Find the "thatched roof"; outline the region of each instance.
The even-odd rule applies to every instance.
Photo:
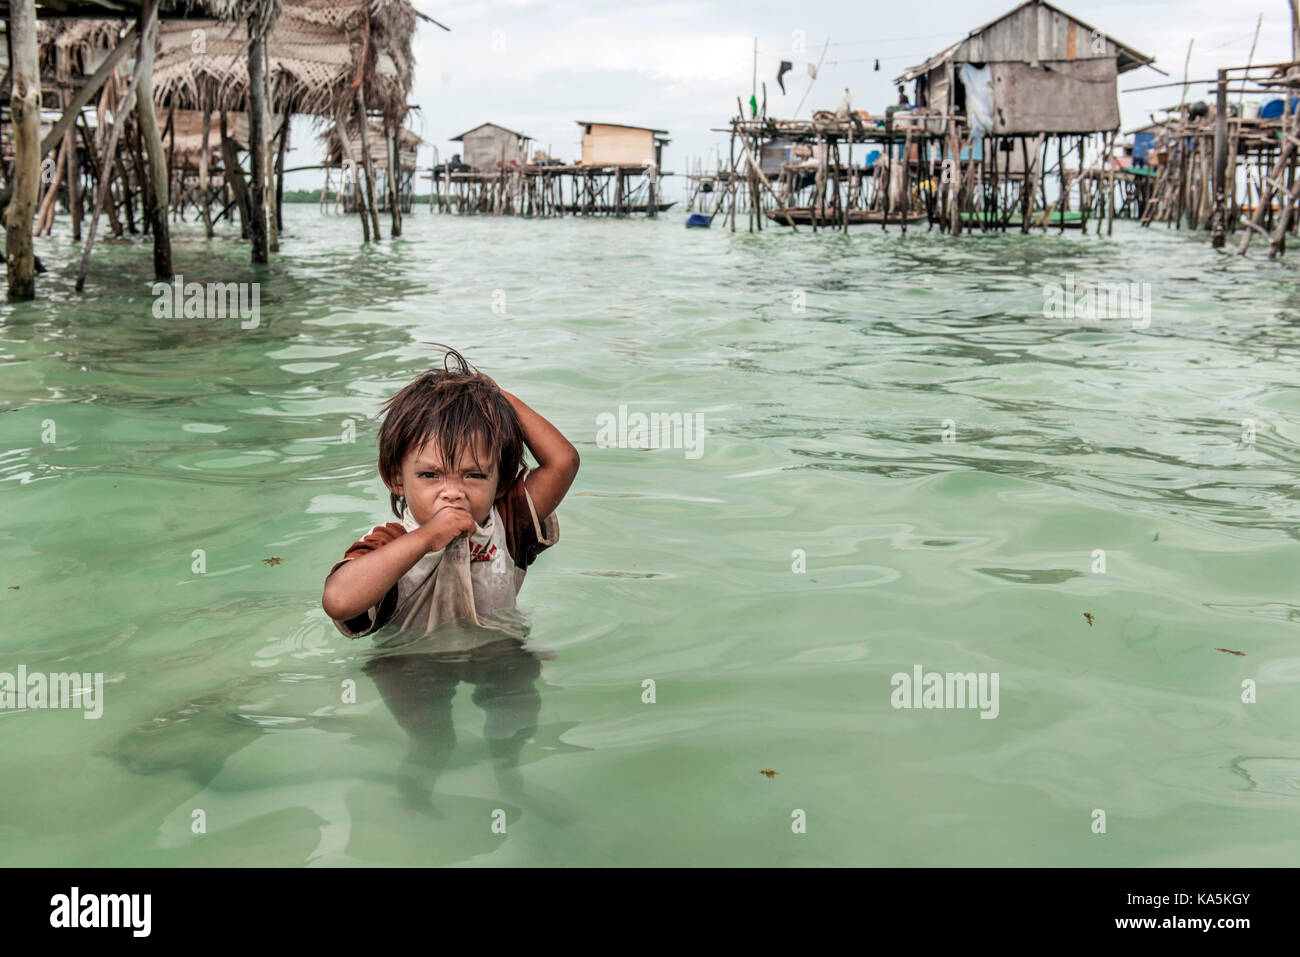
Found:
[[[124,17],[135,19],[143,6],[141,0],[36,0],[36,14],[41,20],[70,19],[120,19]],[[159,19],[206,17],[221,19],[235,17],[242,10],[255,7],[273,8],[280,0],[159,0]],[[0,0],[0,17],[8,18],[11,9],[8,0]]]
[[[38,22],[38,62],[43,82],[48,85],[75,85],[92,73],[115,46],[128,22],[101,19],[87,20],[47,20]]]
[[[196,18],[202,14],[234,16],[250,5],[267,14],[280,7],[268,38],[270,109],[334,119],[341,103],[352,109],[357,87],[363,81],[367,108],[399,124],[404,116],[414,70],[412,39],[419,14],[408,0],[194,0],[188,4],[196,19],[164,19],[160,24],[158,53],[154,67],[155,100],[160,108],[198,109],[206,103],[210,108],[243,111],[247,108],[247,30],[246,23]],[[46,82],[76,82],[93,71],[115,44],[126,20],[87,19],[42,21],[39,54]],[[187,10],[187,0],[163,0],[164,12]],[[130,9],[130,0],[113,0]]]
[[[418,15],[408,0],[285,0],[268,38],[270,106],[274,110],[334,118],[341,103],[350,108],[363,77],[366,106],[400,123],[413,77],[412,39]],[[156,102],[161,106],[175,104],[178,108],[197,109],[205,95],[210,106],[238,111],[247,107],[246,31],[242,26],[206,21],[174,21],[160,25],[160,50],[154,72]],[[205,31],[198,40],[193,33],[196,28]]]
[[[399,146],[400,162],[403,168],[410,169],[417,165],[417,149],[425,142],[413,131],[403,126],[399,133]],[[368,134],[371,160],[377,169],[386,169],[387,151],[382,124],[372,119],[368,125]],[[335,124],[318,137],[325,148],[325,166],[340,167],[345,157],[337,128]],[[355,117],[349,122],[348,136],[353,155],[361,161],[363,154],[359,129]]]
[[[177,109],[170,117],[160,116],[160,122],[165,127],[168,121],[174,124],[175,143],[174,148],[175,165],[179,168],[197,169],[202,148],[203,112]],[[245,149],[249,139],[249,121],[246,113],[227,113],[227,133],[238,149]],[[209,161],[214,166],[220,165],[220,113],[211,113],[209,137]],[[273,131],[278,131],[283,120],[282,116],[271,116],[269,125]],[[163,143],[166,150],[172,150],[172,137],[164,134]]]

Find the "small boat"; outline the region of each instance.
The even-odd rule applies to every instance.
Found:
[[[687,228],[708,228],[711,224],[712,216],[704,214],[689,214],[685,224]]]
[[[809,225],[813,222],[812,209],[808,207],[794,207],[786,209],[777,209],[765,211],[767,217],[779,225],[787,225],[791,221],[796,225]],[[847,210],[849,225],[874,224],[884,222],[885,216],[882,210],[855,210]],[[840,211],[828,208],[823,215],[819,215],[817,224],[832,228],[842,223]],[[906,223],[924,222],[926,218],[925,212],[908,212]],[[887,221],[891,223],[901,223],[903,219],[899,212],[891,212]]]

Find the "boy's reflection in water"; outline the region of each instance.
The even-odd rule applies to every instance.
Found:
[[[550,802],[543,803],[525,793],[518,765],[523,745],[536,734],[541,701],[536,682],[541,672],[540,657],[554,657],[553,652],[531,649],[518,638],[503,637],[501,631],[454,623],[437,629],[436,634],[398,645],[388,641],[362,669],[373,679],[391,713],[410,737],[410,750],[397,775],[398,785],[408,806],[433,817],[444,817],[431,802],[436,780],[447,765],[457,742],[452,717],[452,700],[461,681],[475,686],[471,700],[485,712],[483,733],[501,794],[533,809],[551,823],[564,823],[565,813]]]

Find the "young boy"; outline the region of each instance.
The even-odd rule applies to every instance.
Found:
[[[378,526],[348,549],[326,578],[322,606],[344,636],[355,638],[369,635],[390,624],[403,631],[427,632],[448,621],[461,620],[509,631],[516,598],[528,567],[540,552],[558,541],[558,525],[553,512],[572,484],[580,465],[577,451],[552,424],[485,375],[471,372],[460,353],[450,350],[458,369],[426,372],[384,404],[386,415],[379,434],[379,472],[390,493],[390,506],[400,521]],[[538,462],[536,469],[522,469],[525,445]]]

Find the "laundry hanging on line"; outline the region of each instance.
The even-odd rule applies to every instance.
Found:
[[[779,67],[777,77],[777,81],[783,95],[786,93],[783,78],[784,74],[792,70],[793,65],[791,61],[782,60]]]

